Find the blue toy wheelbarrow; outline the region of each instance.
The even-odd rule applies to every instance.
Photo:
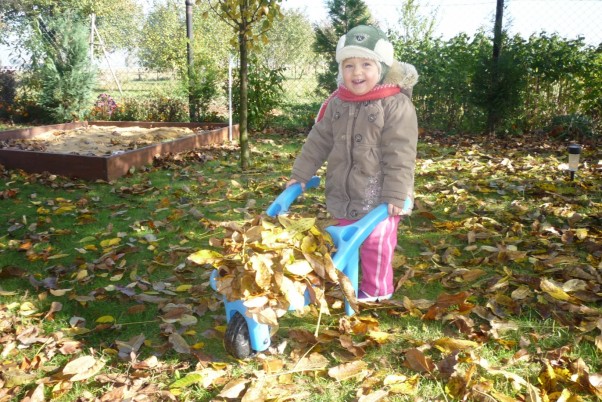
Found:
[[[386,218],[388,214],[386,204],[382,204],[358,221],[346,226],[331,226],[325,229],[331,236],[336,247],[336,251],[332,258],[335,267],[344,273],[352,283],[356,296],[358,292],[359,262],[359,248],[363,242],[380,222]],[[236,358],[243,359],[257,352],[263,351],[269,348],[271,342],[269,325],[259,323],[246,314],[247,309],[242,300],[229,301],[224,298],[227,323],[224,341],[224,345],[227,352]],[[285,189],[266,210],[266,214],[273,217],[287,212],[291,204],[302,192],[301,185],[297,183]],[[315,188],[320,184],[320,178],[316,176],[306,183],[306,189]],[[217,270],[213,270],[210,281],[213,290],[217,289],[216,278],[219,274]],[[348,301],[345,301],[345,311],[347,315],[355,314]]]

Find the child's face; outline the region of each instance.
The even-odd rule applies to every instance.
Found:
[[[346,88],[351,91],[355,95],[362,95],[372,90],[379,80],[379,68],[374,60],[363,58],[348,58],[343,61],[342,66],[342,70],[343,82]]]

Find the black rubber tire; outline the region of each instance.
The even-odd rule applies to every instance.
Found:
[[[236,312],[228,323],[227,328],[225,333],[224,344],[226,350],[229,354],[238,359],[245,359],[252,355],[254,351],[251,349],[249,330],[245,318],[240,313]]]

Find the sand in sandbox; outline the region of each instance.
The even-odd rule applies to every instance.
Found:
[[[54,153],[99,156],[112,155],[120,153],[193,135],[196,133],[189,128],[171,127],[143,128],[135,126],[131,127],[99,126],[92,125],[71,130],[55,130],[40,134],[30,139],[12,139],[0,141],[0,149],[15,149]]]

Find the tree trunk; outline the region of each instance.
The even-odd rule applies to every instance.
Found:
[[[497,0],[494,28],[493,49],[492,59],[491,82],[491,86],[490,91],[496,91],[498,87],[499,77],[499,60],[502,44],[502,26],[503,18],[504,0]],[[487,128],[490,133],[494,133],[496,126],[499,121],[499,117],[495,103],[493,100],[496,99],[496,94],[492,93],[490,95],[490,100],[488,110]]]

